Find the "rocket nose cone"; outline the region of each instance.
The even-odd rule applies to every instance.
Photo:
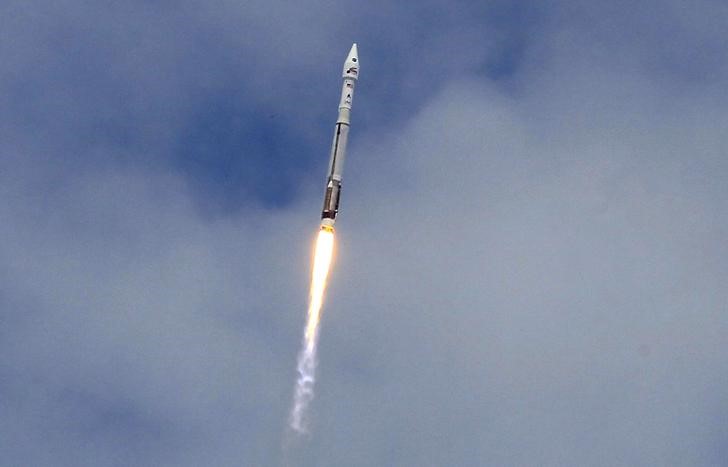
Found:
[[[354,43],[351,48],[349,53],[347,57],[347,61],[351,61],[358,62],[358,50],[357,45],[358,44]]]
[[[345,62],[344,67],[343,77],[357,79],[358,77],[359,65],[358,50],[357,45],[358,44],[354,43],[351,48]]]

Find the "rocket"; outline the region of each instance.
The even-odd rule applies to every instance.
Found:
[[[323,207],[321,217],[321,230],[333,232],[341,194],[341,184],[343,167],[346,153],[353,96],[359,73],[359,63],[357,46],[355,42],[351,48],[344,64],[342,77],[343,82],[334,135],[331,151]]]

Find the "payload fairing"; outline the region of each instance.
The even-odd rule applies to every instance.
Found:
[[[321,229],[333,232],[333,227],[337,216],[341,192],[341,184],[343,168],[346,152],[348,136],[350,125],[350,116],[354,92],[359,73],[359,63],[357,46],[354,42],[346,59],[343,70],[343,83],[330,159],[328,170],[328,176],[321,219]]]

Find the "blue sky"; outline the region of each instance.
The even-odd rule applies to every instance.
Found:
[[[0,465],[243,465],[247,466],[722,465],[728,455],[728,340],[728,227],[727,7],[719,2],[477,2],[257,2],[76,2],[4,2],[0,9],[0,448]],[[338,232],[336,262],[324,316],[311,436],[292,440],[285,433],[304,318],[312,242],[318,223],[343,61],[353,41],[358,42],[362,69],[355,102]]]

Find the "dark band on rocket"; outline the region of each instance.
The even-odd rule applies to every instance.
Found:
[[[341,182],[332,179],[326,189],[321,219],[335,219],[338,212],[341,189]]]

